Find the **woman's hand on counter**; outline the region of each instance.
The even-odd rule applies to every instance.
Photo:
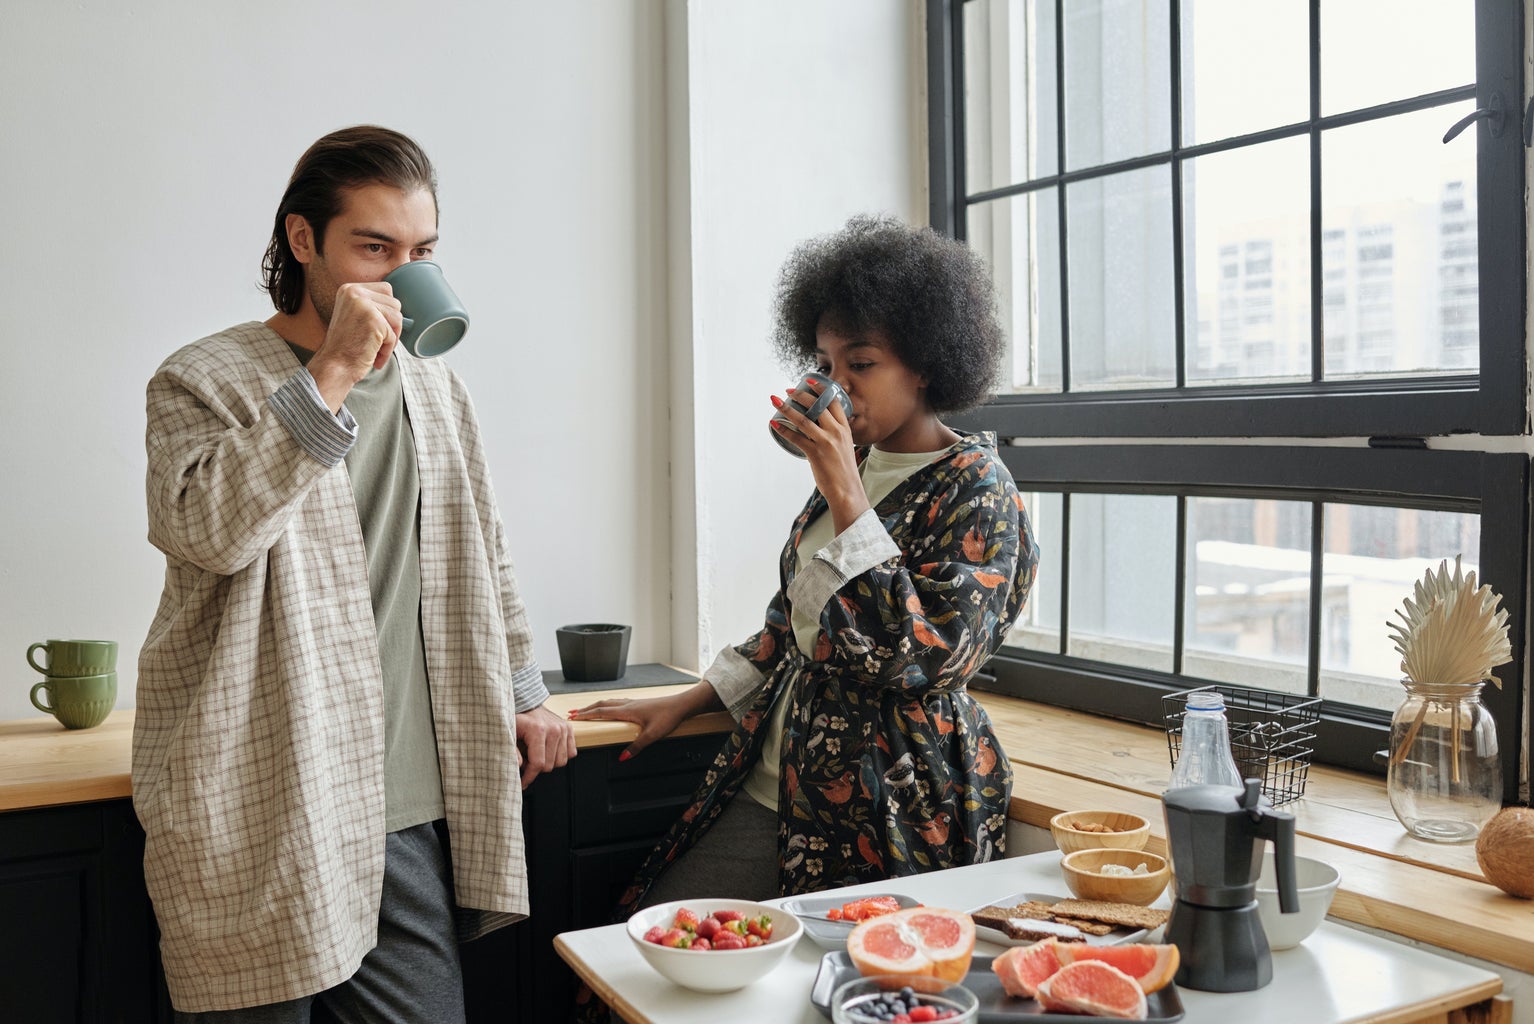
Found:
[[[605,699],[568,712],[570,719],[580,721],[625,721],[639,726],[639,735],[619,754],[619,760],[624,761],[639,753],[652,743],[669,735],[686,719],[710,711],[722,710],[724,705],[708,681],[701,681],[684,692],[663,697],[636,699]]]

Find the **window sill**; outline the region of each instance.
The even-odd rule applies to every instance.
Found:
[[[1305,796],[1282,807],[1297,818],[1297,852],[1335,864],[1343,877],[1330,915],[1526,972],[1534,972],[1534,918],[1530,903],[1507,895],[1484,881],[1471,844],[1441,845],[1409,839],[1390,810],[1381,778],[1319,766],[1311,768]],[[975,694],[988,712],[1015,771],[1010,817],[1046,829],[1052,815],[1069,809],[1100,808],[1138,813],[1151,821],[1151,851],[1165,852],[1165,836],[1159,798],[1171,770],[1163,731],[989,693]]]

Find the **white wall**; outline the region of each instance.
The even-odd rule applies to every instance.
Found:
[[[678,592],[695,578],[696,623],[678,614],[672,640],[679,657],[694,643],[704,668],[719,649],[760,630],[766,605],[777,585],[777,558],[792,521],[814,485],[806,464],[782,453],[768,434],[769,396],[793,382],[770,352],[771,308],[779,267],[797,242],[839,228],[855,212],[883,212],[926,222],[922,89],[924,52],[919,5],[882,0],[797,0],[748,4],[693,0],[687,6],[689,265],[673,270],[689,275],[690,306],[673,312],[673,329],[690,337],[691,366],[686,394],[679,379],[674,409],[694,425],[690,465],[679,461],[697,496],[691,508],[679,501],[676,516],[693,516],[693,550],[684,530],[674,534]]]
[[[275,0],[258,4],[161,0],[126,5],[10,0],[0,6],[0,146],[0,360],[0,662],[9,666],[0,693],[0,720],[34,715],[26,691],[36,677],[20,660],[31,640],[64,636],[117,639],[122,645],[119,706],[133,704],[134,661],[158,599],[164,559],[145,541],[143,389],[158,363],[176,347],[236,322],[270,316],[270,303],[255,285],[277,202],[296,157],[321,133],[356,122],[380,122],[414,135],[434,158],[440,175],[444,267],[475,319],[469,338],[449,358],[475,393],[542,661],[557,665],[554,627],[568,621],[615,619],[636,625],[632,656],[644,660],[669,654],[669,568],[665,382],[663,12],[661,3],[502,1],[425,7],[403,0]]]
[[[697,665],[758,627],[788,523],[811,486],[808,473],[766,437],[767,394],[787,383],[765,344],[775,271],[793,243],[866,210],[923,216],[920,3],[882,0],[582,0],[499,0],[424,8],[406,0],[148,1],[130,6],[10,0],[0,6],[0,140],[0,368],[0,660],[12,673],[0,689],[0,720],[36,715],[25,696],[36,676],[20,662],[28,642],[49,637],[113,638],[121,642],[119,706],[132,706],[135,657],[158,600],[163,561],[144,539],[143,387],[161,360],[182,343],[272,311],[256,282],[276,203],[295,159],[319,134],[348,124],[377,121],[416,136],[435,159],[441,181],[443,264],[475,318],[470,337],[449,358],[475,392],[542,662],[556,665],[555,626],[600,618],[635,624],[631,660]]]

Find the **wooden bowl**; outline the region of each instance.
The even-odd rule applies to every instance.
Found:
[[[1149,836],[1149,822],[1141,816],[1127,812],[1084,810],[1065,812],[1055,815],[1050,822],[1050,831],[1060,851],[1067,854],[1082,850],[1112,848],[1116,849],[1139,850],[1146,846]],[[1092,824],[1105,827],[1113,831],[1087,831],[1076,827],[1084,824]]]
[[[1061,871],[1070,890],[1078,899],[1127,903],[1144,906],[1153,903],[1164,892],[1171,877],[1170,866],[1166,859],[1144,850],[1099,849],[1079,851],[1065,855],[1061,862]],[[1106,865],[1117,865],[1133,871],[1143,863],[1148,873],[1125,875],[1104,874],[1101,869]]]

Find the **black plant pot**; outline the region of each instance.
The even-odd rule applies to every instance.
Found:
[[[570,625],[557,629],[557,641],[562,673],[566,680],[574,682],[594,682],[620,679],[625,674],[631,626],[595,623]]]

